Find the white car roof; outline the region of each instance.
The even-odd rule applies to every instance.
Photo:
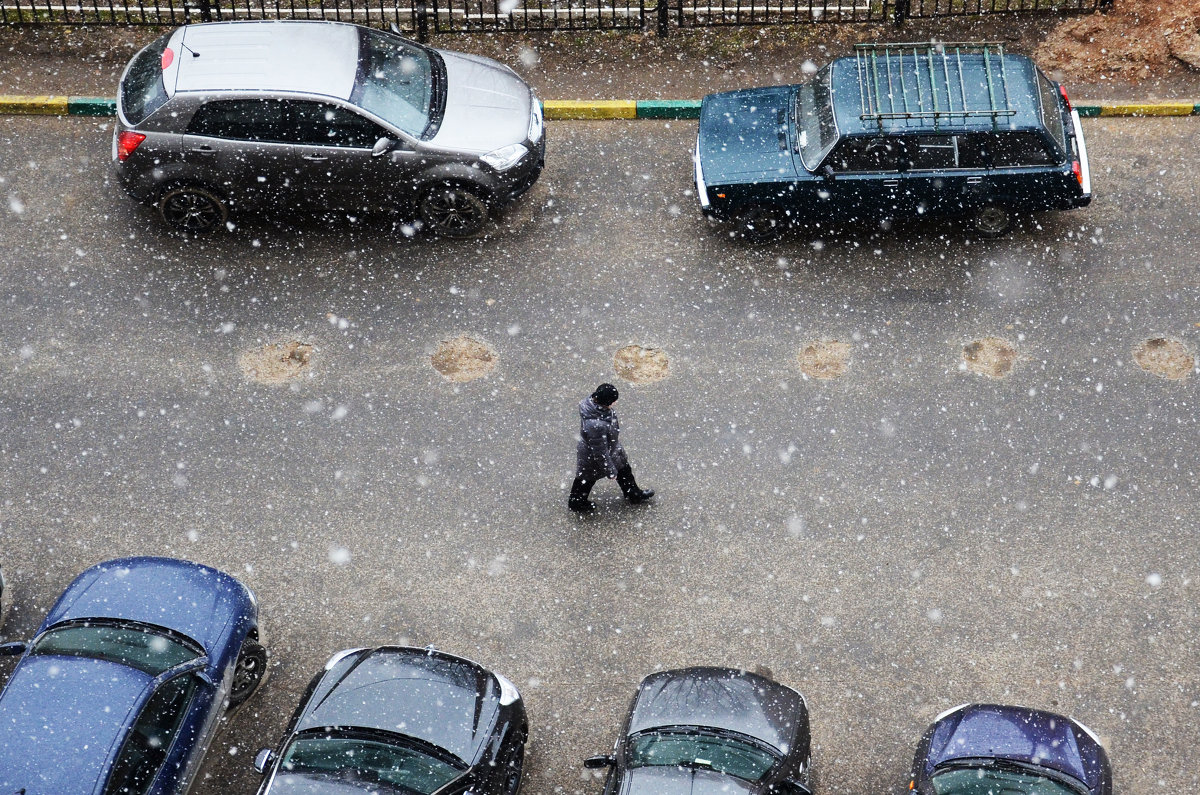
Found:
[[[358,28],[352,25],[315,21],[237,21],[183,26],[172,35],[168,44],[174,58],[164,66],[164,84],[170,96],[178,92],[201,92],[218,90],[301,92],[348,99],[355,79],[359,49]]]

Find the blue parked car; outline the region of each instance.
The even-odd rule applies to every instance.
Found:
[[[233,577],[209,567],[176,559],[139,557],[101,563],[81,573],[56,602],[30,642],[0,644],[0,654],[22,656],[0,696],[0,792],[33,795],[165,795],[186,792],[217,729],[221,716],[251,696],[266,676],[266,663],[254,595]]]
[[[1028,57],[1008,54],[996,43],[859,44],[854,56],[836,59],[804,84],[756,88],[710,95],[703,100],[694,159],[696,192],[705,214],[735,224],[734,233],[753,241],[767,240],[793,223],[819,227],[850,220],[877,224],[887,219],[927,215],[965,215],[979,234],[996,237],[1008,230],[1017,215],[1087,206],[1092,198],[1090,168],[1082,129],[1064,88],[1047,77]]]
[[[916,751],[909,789],[921,795],[983,795],[990,792],[1011,795],[1112,795],[1112,777],[1108,757],[1097,736],[1083,724],[1064,716],[1029,708],[988,704],[965,704],[942,713],[924,734]]]

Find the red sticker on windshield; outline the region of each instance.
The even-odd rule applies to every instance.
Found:
[[[174,57],[173,51],[169,48],[165,48],[162,54],[161,61],[162,69],[165,71],[173,61]]]

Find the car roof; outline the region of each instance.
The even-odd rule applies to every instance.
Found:
[[[832,64],[829,80],[838,128],[843,135],[890,133],[981,131],[1042,128],[1036,68],[1029,57],[1005,53],[1000,45],[976,44],[897,44],[893,45],[860,45],[853,56],[836,59]]]
[[[359,28],[353,25],[318,21],[284,21],[264,20],[202,24],[184,26],[171,36],[168,45],[174,56],[164,69],[164,84],[170,95],[180,92],[247,91],[300,92],[349,99],[358,66]]]
[[[104,660],[36,654],[22,659],[0,698],[0,792],[53,793],[57,795],[85,795],[96,790],[153,678],[134,668]]]

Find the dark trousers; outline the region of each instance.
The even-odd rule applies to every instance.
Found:
[[[590,480],[578,473],[573,482],[569,498],[569,505],[581,505],[586,502],[596,480]],[[631,467],[627,465],[617,471],[616,478],[617,482],[625,496],[640,494],[640,490],[634,478]]]

